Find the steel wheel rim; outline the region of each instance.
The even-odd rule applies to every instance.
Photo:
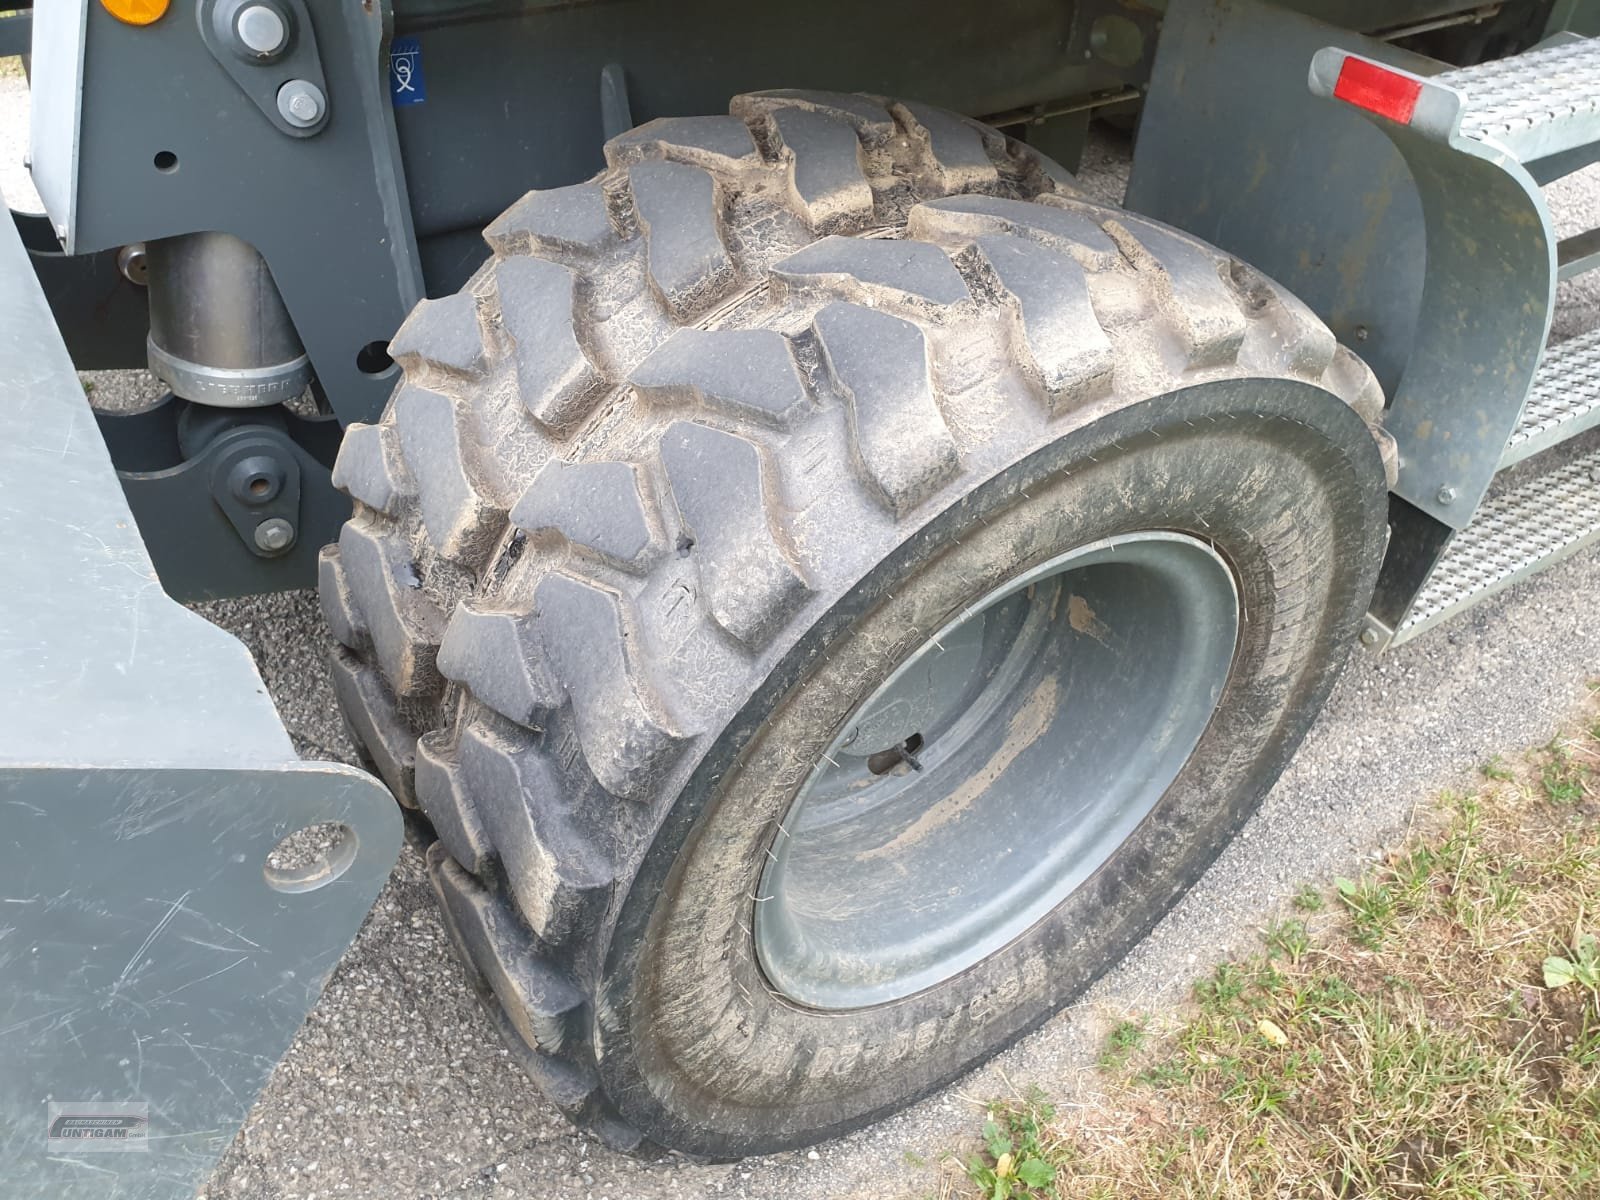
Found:
[[[825,1010],[853,1009],[903,999],[965,971],[1022,935],[1094,873],[1157,805],[1197,745],[1222,695],[1237,644],[1241,610],[1231,569],[1209,544],[1186,534],[1150,530],[1097,541],[1063,553],[992,590],[934,633],[849,715],[812,769],[776,833],[754,902],[752,930],[758,962],[773,988],[797,1004]]]

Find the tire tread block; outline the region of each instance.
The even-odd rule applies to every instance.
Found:
[[[459,763],[448,745],[444,731],[437,730],[421,736],[415,746],[414,788],[418,807],[429,819],[440,842],[454,860],[475,876],[484,874],[495,851],[477,815],[475,806],[463,784]]]
[[[479,493],[468,471],[470,437],[464,437],[457,405],[448,396],[409,384],[399,391],[392,402],[402,446],[416,484],[422,519],[433,547],[445,558],[477,563],[488,551],[504,526],[505,512]]]
[[[1334,335],[1303,302],[1278,286],[1262,273],[1234,258],[1227,261],[1227,280],[1243,310],[1253,319],[1270,323],[1276,336],[1272,339],[1273,361],[1292,373],[1314,378],[1329,372],[1341,350]],[[1354,408],[1370,421],[1377,418],[1365,408],[1363,399],[1347,397]],[[1380,415],[1383,403],[1380,391],[1378,401]]]
[[[1382,419],[1386,402],[1382,387],[1367,364],[1353,351],[1342,345],[1337,345],[1332,358],[1323,374],[1323,384],[1339,395],[1370,425],[1376,426]]]
[[[498,855],[519,911],[541,943],[552,947],[566,945],[575,933],[591,924],[605,903],[617,872],[607,856],[571,819],[562,798],[562,786],[549,759],[534,746],[532,738],[513,739],[474,723],[462,731],[458,755],[468,793],[486,798],[478,814]]]
[[[937,403],[926,338],[915,324],[887,313],[846,302],[833,302],[817,313],[814,325],[828,371],[848,401],[854,444],[860,461],[879,499],[897,516],[903,516],[955,476],[960,467],[957,448]]]
[[[985,196],[957,195],[920,204],[911,212],[908,229],[909,236],[934,240],[971,240],[987,234],[1012,234],[1053,246],[1068,253],[1088,271],[1111,270],[1123,260],[1119,248],[1094,217],[1081,210],[1049,204]]]
[[[951,192],[982,191],[999,183],[999,171],[989,153],[987,140],[990,135],[979,125],[946,110],[915,102],[896,102],[890,108],[912,136],[925,143],[928,160],[944,189]]]
[[[434,655],[444,627],[443,615],[424,594],[408,551],[396,538],[379,533],[357,520],[346,524],[338,541],[339,561],[351,594],[358,599],[361,619],[370,636],[377,661],[394,692],[401,697],[425,696],[437,690],[439,684]]]
[[[393,358],[404,363],[427,363],[461,375],[480,376],[487,367],[487,354],[477,298],[472,292],[464,290],[448,297],[421,300],[406,319],[389,343],[388,352]]]
[[[596,254],[616,238],[609,218],[605,193],[597,183],[589,182],[551,189],[530,191],[486,227],[484,233],[485,240],[498,255],[523,254],[533,251],[561,251]]]
[[[1140,274],[1157,281],[1156,300],[1185,342],[1191,366],[1200,367],[1224,365],[1236,359],[1249,325],[1236,297],[1220,275],[1221,259],[1212,251],[1169,229],[1125,215],[1104,222],[1105,229]]]
[[[681,318],[702,309],[717,298],[735,278],[734,264],[722,237],[718,189],[712,175],[703,168],[670,162],[651,161],[638,163],[628,169],[630,187],[647,244],[647,261],[650,278],[672,312]]]
[[[1013,343],[1017,358],[1043,393],[1049,413],[1057,415],[1110,390],[1113,382],[1114,358],[1112,344],[1097,320],[1082,267],[1069,256],[1053,249],[1028,245],[1013,236],[986,235],[975,243],[1001,289],[1012,299]]]
[[[354,738],[368,754],[381,777],[399,802],[406,807],[416,809],[414,778],[416,737],[399,716],[392,696],[379,672],[344,648],[335,648],[330,659],[330,669],[336,697]]]
[[[577,732],[588,767],[602,787],[618,797],[643,800],[682,747],[685,737],[645,674],[635,632],[629,628],[619,596],[592,583],[557,572],[540,582],[535,595],[536,622],[551,668],[566,689],[572,705]]]
[[[757,147],[745,122],[734,116],[658,118],[611,139],[606,143],[605,152],[608,165],[617,167],[652,158],[662,158],[722,169],[759,162]]]
[[[587,1047],[558,1056],[536,1049],[492,985],[494,980],[506,977],[504,962],[524,950],[519,946],[514,950],[496,947],[490,938],[509,925],[513,937],[521,936],[513,920],[496,919],[492,933],[485,932],[486,923],[472,918],[471,909],[493,902],[491,895],[446,855],[442,844],[436,843],[427,853],[428,872],[440,904],[442,923],[479,994],[495,998],[485,1006],[508,1050],[530,1079],[570,1121],[593,1132],[606,1146],[622,1154],[644,1154],[650,1149],[640,1133],[618,1115],[598,1086],[598,1077]]]
[[[429,853],[431,873],[444,913],[485,985],[498,997],[527,1045],[549,1056],[557,1055],[574,1040],[581,1041],[587,1008],[583,994],[570,978],[541,959],[534,945],[504,902],[486,889],[447,855]],[[570,1102],[582,1097],[568,1096]]]
[[[882,145],[898,133],[893,118],[885,103],[877,98],[855,93],[799,89],[772,89],[739,95],[730,104],[731,111],[749,120],[789,111],[819,115],[848,126],[868,145]]]
[[[370,509],[395,516],[401,503],[413,495],[413,487],[403,460],[397,431],[391,421],[373,425],[354,421],[346,428],[332,473],[333,485]]]
[[[325,620],[337,641],[353,650],[359,650],[366,639],[367,631],[360,618],[343,569],[337,544],[321,548],[318,560],[318,582],[319,604]]]
[[[884,239],[867,239],[833,236],[817,241],[773,265],[771,274],[791,287],[827,286],[846,299],[864,299],[878,294],[894,300],[921,300],[937,305],[949,305],[972,299],[966,284],[946,253],[928,242]]]
[[[647,512],[641,470],[630,463],[601,461],[572,464],[555,458],[544,465],[512,510],[511,523],[532,534],[553,530],[574,544],[589,548],[625,570],[642,571],[664,549]]]
[[[697,562],[709,609],[717,624],[752,651],[763,646],[775,630],[794,613],[810,588],[764,495],[762,458],[756,446],[743,438],[689,422],[677,422],[668,429],[662,440],[662,456],[674,496],[693,544],[690,554]]]
[[[504,326],[513,341],[519,390],[534,419],[557,436],[569,435],[589,413],[606,381],[579,342],[576,330],[576,280],[572,270],[532,256],[506,259],[497,265],[495,275]]]
[[[775,330],[747,329],[707,331],[686,327],[673,334],[633,371],[629,381],[648,398],[699,404],[737,419],[783,428],[810,402],[810,394],[787,339]]]
[[[560,705],[562,691],[543,665],[540,649],[528,618],[517,614],[482,610],[465,600],[457,606],[445,630],[437,655],[437,667],[442,676],[466,687],[477,700],[512,722],[525,726],[533,726],[539,714]]]
[[[850,123],[804,108],[781,108],[772,113],[770,120],[785,163],[791,201],[813,232],[857,229],[872,219],[875,199],[863,165],[861,143]]]

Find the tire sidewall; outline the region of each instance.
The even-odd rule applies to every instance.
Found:
[[[1033,1029],[1127,953],[1195,882],[1259,804],[1319,709],[1354,638],[1381,559],[1385,488],[1377,450],[1364,422],[1337,399],[1309,385],[1279,380],[1231,380],[1199,385],[1129,407],[1041,449],[986,481],[926,522],[798,638],[708,751],[657,834],[616,917],[605,962],[596,1040],[603,1083],[624,1116],[655,1140],[714,1157],[784,1149],[859,1127],[960,1075]],[[846,638],[897,606],[904,626],[937,627],[943,614],[909,607],[946,604],[952,613],[998,584],[1077,544],[1153,527],[1209,539],[1232,567],[1245,611],[1239,644],[1224,695],[1195,752],[1156,808],[1101,869],[1028,931],[982,962],[926,991],[871,1008],[821,1014],[772,993],[755,958],[748,918],[771,836],[794,791],[774,778],[775,749],[760,731],[799,706],[823,659],[848,658]],[[809,704],[837,714],[832,725],[817,717],[784,744],[807,768],[846,715],[916,643],[909,627],[895,654],[877,650],[856,691]]]

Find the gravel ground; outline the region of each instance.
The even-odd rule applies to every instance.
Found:
[[[859,1134],[805,1151],[724,1166],[626,1160],[571,1130],[511,1063],[452,958],[418,856],[407,847],[365,926],[208,1186],[206,1195],[244,1200],[307,1200],[326,1196],[624,1198],[723,1196],[824,1200],[863,1196],[921,1196],[937,1190],[935,1161],[974,1132],[981,1100],[1037,1084],[1058,1095],[1090,1096],[1096,1083],[1092,1066],[1109,1014],[1174,1005],[1210,963],[1250,945],[1262,922],[1304,882],[1350,872],[1404,833],[1419,802],[1494,753],[1544,741],[1579,704],[1587,681],[1600,670],[1600,625],[1591,615],[1600,588],[1600,557],[1590,551],[1385,657],[1355,659],[1294,762],[1237,843],[1150,939],[1076,1005],[992,1064],[947,1091]],[[302,753],[351,761],[354,752],[340,726],[324,661],[326,638],[310,592],[211,604],[202,611],[248,644]],[[19,78],[0,75],[0,189],[17,198],[26,97]],[[1600,223],[1600,172],[1569,180],[1552,198],[1565,235]],[[1558,335],[1595,327],[1600,291],[1564,284]],[[1098,194],[1116,194],[1126,157],[1113,145],[1097,146],[1087,170]],[[95,376],[97,402],[133,403],[150,391],[140,372]]]

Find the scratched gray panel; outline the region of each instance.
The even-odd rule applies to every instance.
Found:
[[[393,802],[358,771],[286,766],[280,770],[0,768],[0,817],[7,833],[0,860],[0,1193],[8,1197],[186,1198],[204,1181],[297,1030],[387,874],[398,844]],[[141,1101],[150,1105],[149,1153],[47,1154],[44,1147],[46,1101]],[[318,890],[290,895],[268,888],[261,865],[282,835],[324,819],[350,825],[364,850],[338,880]]]
[[[0,1051],[0,1195],[154,1200],[193,1195],[237,1129],[387,876],[399,845],[399,815],[386,791],[370,776],[339,764],[298,762],[249,654],[237,641],[175,604],[161,590],[64,347],[12,224],[0,221],[0,550],[7,572],[0,593]],[[45,1105],[49,1101],[146,1102],[152,1119],[148,1152],[45,1153]],[[352,832],[354,855],[325,887],[293,893],[270,888],[263,869],[269,850],[287,833],[321,821],[340,821]]]
[[[0,221],[0,553],[6,563],[0,597],[0,717],[0,764],[26,765],[70,761],[116,764],[265,765],[294,759],[292,747],[246,649],[230,635],[166,598],[141,540],[85,396],[12,221]]]

